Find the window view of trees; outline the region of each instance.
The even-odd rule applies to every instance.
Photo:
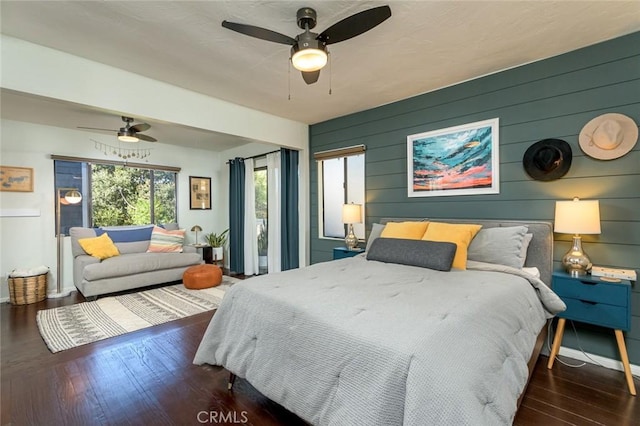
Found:
[[[65,182],[71,182],[83,192],[82,209],[86,212],[79,224],[77,219],[67,225],[63,217],[68,213],[64,210],[61,211],[63,222],[67,226],[86,226],[97,227],[102,226],[155,224],[177,222],[176,172],[171,171],[157,170],[110,164],[60,161],[56,159],[54,167],[56,175],[56,187],[63,186]],[[84,176],[88,177],[84,183]]]
[[[121,166],[101,164],[94,164],[91,169],[92,214],[93,226],[133,225],[139,224],[176,222],[175,173]]]

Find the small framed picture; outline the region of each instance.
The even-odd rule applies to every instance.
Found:
[[[190,194],[190,210],[207,210],[211,209],[211,178],[205,177],[189,176]]]
[[[18,167],[4,166],[0,166],[0,191],[25,192],[33,192],[34,188],[33,175],[33,168]]]

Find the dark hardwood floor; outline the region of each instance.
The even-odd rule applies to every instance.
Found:
[[[37,310],[80,302],[83,298],[75,293],[66,298],[46,300],[32,305],[15,306],[5,303],[0,305],[1,355],[1,425],[157,425],[240,424],[263,425],[302,425],[306,423],[276,404],[263,397],[244,380],[237,379],[232,393],[225,390],[229,373],[218,367],[200,367],[192,364],[194,354],[213,313],[205,313],[54,354],[50,353],[40,337],[35,320]],[[552,372],[546,369],[546,357],[541,356],[515,421],[515,425],[640,425],[640,400],[628,394],[623,373],[590,365],[577,369],[556,363]]]

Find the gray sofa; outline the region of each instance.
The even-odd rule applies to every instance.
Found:
[[[201,256],[194,247],[184,245],[182,253],[147,253],[153,225],[149,226],[94,228],[74,227],[70,228],[71,245],[74,258],[73,267],[74,285],[87,299],[94,299],[100,295],[134,289],[151,285],[177,281],[182,279],[183,273],[189,266],[196,265],[203,263]],[[120,255],[101,260],[87,254],[79,244],[77,239],[95,237],[106,232],[119,250]]]

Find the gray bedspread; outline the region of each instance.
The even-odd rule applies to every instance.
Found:
[[[235,285],[228,291],[205,334],[193,361],[198,364],[220,365],[248,381],[264,395],[315,425],[500,425],[512,423],[518,398],[528,377],[527,363],[539,332],[548,318],[564,308],[562,301],[540,281],[527,274],[514,275],[512,270],[494,271],[495,266],[475,263],[474,270],[443,272],[423,268],[370,261],[361,256],[312,265],[306,268],[252,278]]]

